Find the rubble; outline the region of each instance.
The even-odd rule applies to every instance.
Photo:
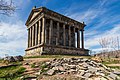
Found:
[[[78,77],[82,79],[83,77],[86,80],[102,80],[100,79],[105,80],[120,80],[120,78],[117,74],[119,73],[117,71],[116,74],[113,70],[100,63],[98,63],[94,61],[88,59],[80,58],[63,58],[59,59],[55,59],[50,61],[48,61],[42,64],[46,65],[47,70],[43,73],[50,76],[54,75],[69,74],[67,75],[71,74],[76,77]],[[44,71],[44,67],[43,70],[41,71]]]

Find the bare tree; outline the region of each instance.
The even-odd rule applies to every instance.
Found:
[[[14,5],[12,0],[7,1],[5,0],[0,0],[0,14],[7,15],[8,16],[14,12],[15,12],[16,8]]]
[[[104,56],[110,57],[111,56],[118,57],[119,53],[120,55],[119,50],[119,37],[118,36],[116,37],[107,37],[99,39],[99,44],[100,44],[102,48],[102,52],[101,56],[103,56],[106,57]],[[113,51],[114,49],[114,53]],[[111,49],[112,49],[112,50],[111,51]]]

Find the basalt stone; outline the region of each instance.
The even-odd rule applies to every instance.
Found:
[[[15,62],[15,60],[13,56],[8,56],[3,59],[6,60],[10,62]]]
[[[55,70],[51,69],[47,71],[46,74],[49,75],[53,75],[55,72]]]
[[[23,57],[19,55],[20,56],[14,56],[15,61],[23,61]]]
[[[23,57],[21,56],[13,56],[15,57],[11,56],[8,56],[3,59],[6,60],[10,62],[23,61]]]
[[[48,75],[58,75],[63,74],[67,75],[65,74],[70,75],[68,74],[73,75],[74,75],[81,78],[84,77],[84,79],[82,80],[98,80],[100,79],[105,80],[109,79],[107,80],[120,80],[120,77],[116,74],[119,74],[119,72],[112,70],[104,65],[100,63],[98,63],[89,59],[79,58],[63,58],[61,59],[55,59],[51,61],[46,62],[47,66],[47,70],[49,70],[45,73]]]

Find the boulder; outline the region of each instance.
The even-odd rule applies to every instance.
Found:
[[[13,56],[8,56],[3,59],[6,60],[10,62],[15,62],[15,60]]]
[[[10,62],[23,61],[23,57],[19,55],[20,56],[13,56],[15,57],[11,56],[8,56],[3,59],[6,60]]]
[[[23,57],[19,55],[20,56],[14,56],[15,61],[23,61]]]

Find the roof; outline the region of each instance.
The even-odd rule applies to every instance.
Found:
[[[26,25],[28,25],[31,21],[33,19],[37,16],[41,14],[42,13],[52,16],[54,16],[56,18],[63,20],[64,18],[65,21],[72,22],[76,24],[83,25],[83,27],[87,26],[83,23],[85,22],[82,23],[68,17],[58,13],[46,8],[47,7],[41,7],[39,8],[33,8],[32,11],[31,11],[29,16],[26,22]]]

